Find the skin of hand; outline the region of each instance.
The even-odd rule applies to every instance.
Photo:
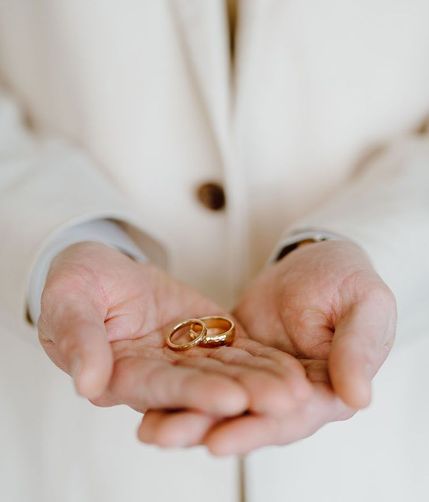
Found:
[[[310,435],[328,422],[347,419],[359,409],[369,405],[371,397],[371,381],[389,353],[395,337],[396,319],[396,304],[393,294],[375,271],[365,253],[354,243],[343,241],[328,241],[300,247],[275,264],[264,269],[247,290],[238,305],[235,315],[252,339],[296,357],[305,370],[314,390],[302,404],[280,417],[274,417],[269,413],[251,414],[220,420],[206,414],[182,411],[174,413],[150,410],[143,418],[139,432],[142,441],[155,443],[158,436],[171,434],[175,427],[186,428],[192,426],[195,433],[189,436],[189,445],[205,444],[212,453],[219,455],[247,453],[262,446],[287,444]]]
[[[38,325],[40,342],[53,362],[72,376],[78,393],[100,406],[126,404],[139,411],[180,409],[221,418],[239,415],[247,411],[264,413],[270,410],[280,415],[296,407],[312,391],[301,365],[290,355],[249,338],[241,326],[237,325],[236,336],[232,347],[209,348],[196,347],[182,352],[173,351],[165,345],[165,337],[172,325],[184,319],[222,313],[222,308],[153,265],[134,261],[119,251],[99,243],[86,242],[72,245],[58,255],[51,266],[42,298],[42,311]],[[188,440],[179,429],[160,441],[170,445],[179,445]]]

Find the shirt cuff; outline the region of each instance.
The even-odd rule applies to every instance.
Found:
[[[292,251],[297,248],[300,243],[304,241],[309,240],[316,242],[321,242],[329,240],[344,240],[351,241],[347,237],[327,230],[315,228],[305,228],[307,229],[297,230],[292,232],[281,241],[267,262],[272,263],[278,261]]]
[[[61,232],[46,246],[32,270],[30,278],[27,300],[28,308],[28,314],[32,322],[36,324],[39,318],[41,310],[41,297],[52,260],[61,252],[69,246],[77,243],[86,241],[99,242],[118,249],[132,258],[138,261],[147,261],[147,257],[143,254],[141,250],[126,232],[122,229],[118,223],[106,219],[97,219],[74,226]]]

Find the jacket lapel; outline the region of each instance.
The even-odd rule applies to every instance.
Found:
[[[189,57],[190,70],[193,72],[200,96],[207,111],[209,119],[221,151],[224,152],[228,150],[228,131],[230,120],[230,73],[229,36],[225,0],[175,0],[174,4],[181,34],[185,48]]]

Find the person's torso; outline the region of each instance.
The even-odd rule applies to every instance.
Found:
[[[48,0],[41,2],[0,2],[0,78],[18,95],[36,131],[64,135],[85,149],[134,204],[144,227],[169,248],[173,272],[228,305],[232,292],[264,263],[284,228],[335,192],[374,148],[416,128],[429,112],[429,4],[426,0],[298,1],[255,0],[240,2],[236,26],[234,66],[231,62],[225,1],[174,0],[156,2],[129,0],[124,2]],[[209,181],[223,186],[227,197],[224,209],[215,190],[209,186],[201,203],[196,194]]]

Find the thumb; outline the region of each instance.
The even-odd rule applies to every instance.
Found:
[[[47,353],[55,363],[72,376],[77,392],[88,399],[94,399],[103,393],[107,386],[111,376],[113,364],[113,357],[111,347],[108,341],[103,316],[83,298],[75,299],[69,299],[61,298],[61,307],[51,308],[48,316],[42,314],[39,324],[39,338]]]
[[[346,314],[336,325],[328,363],[329,373],[333,387],[339,396],[347,405],[357,409],[367,407],[371,400],[371,380],[387,356],[394,340],[396,316],[395,309],[382,298],[373,297],[352,306]]]

